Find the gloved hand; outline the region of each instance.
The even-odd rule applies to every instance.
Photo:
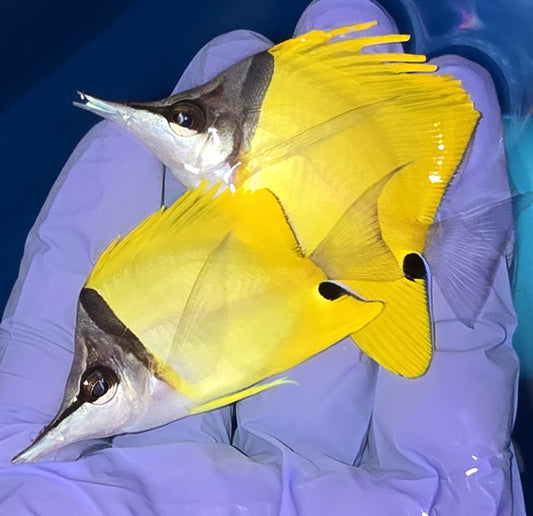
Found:
[[[163,167],[123,129],[103,121],[84,138],[63,170],[28,238],[21,273],[7,307],[1,330],[0,403],[0,514],[84,514],[283,515],[367,514],[372,515],[524,515],[516,464],[508,440],[514,415],[517,360],[509,343],[515,322],[503,256],[489,300],[473,330],[458,322],[436,287],[432,294],[436,322],[436,352],[427,375],[412,381],[382,371],[347,339],[288,372],[299,384],[277,387],[229,407],[184,419],[148,432],[73,446],[54,457],[71,461],[10,465],[9,460],[53,417],[60,401],[71,358],[77,294],[98,255],[117,234],[123,234],[160,204]],[[460,78],[483,115],[458,179],[443,207],[449,214],[460,213],[479,201],[508,195],[499,110],[490,77],[477,66],[457,57],[439,58],[440,71]],[[271,44],[253,33],[236,32],[216,39],[199,53],[178,85],[182,89],[201,83],[234,62]],[[375,19],[381,21],[377,32],[395,31],[392,21],[368,0],[319,0],[308,7],[297,27],[297,33]],[[181,190],[167,175],[165,197],[169,200]]]

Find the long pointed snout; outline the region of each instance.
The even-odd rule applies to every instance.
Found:
[[[149,149],[162,162],[171,169],[175,177],[188,189],[193,189],[206,179],[211,186],[220,182],[227,183],[232,180],[231,176],[235,162],[236,142],[241,140],[238,129],[238,120],[243,114],[217,112],[214,114],[209,111],[209,105],[195,97],[190,98],[187,93],[173,95],[161,100],[148,102],[115,101],[105,100],[79,91],[80,102],[74,102],[74,105],[116,123],[125,128]]]
[[[72,102],[75,106],[93,113],[102,117],[123,125],[134,115],[137,110],[133,107],[129,106],[127,102],[105,100],[79,91],[78,92],[81,102]]]
[[[75,399],[71,405],[57,415],[51,423],[44,428],[33,442],[26,448],[15,456],[11,461],[13,464],[35,462],[66,445],[84,439],[80,435],[80,439],[73,439],[71,435],[67,439],[66,430],[72,435],[72,428],[70,416],[77,411],[81,410],[83,412],[83,407],[81,402]]]
[[[33,443],[14,457],[11,461],[14,464],[35,462],[54,451],[62,447],[65,444],[54,437],[51,432],[46,429],[45,428]]]
[[[172,118],[171,109],[168,104],[171,98],[160,101],[142,103],[109,101],[79,92],[81,102],[74,102],[74,105],[116,123],[125,128],[142,143],[161,161],[170,168],[173,172],[186,187],[191,189],[200,184],[204,177],[200,177],[203,169],[211,169],[214,161],[215,168],[221,165],[229,151],[222,150],[222,157],[217,147],[208,152],[212,135],[208,132],[198,133],[184,129],[194,136],[183,136],[173,131],[171,122]]]

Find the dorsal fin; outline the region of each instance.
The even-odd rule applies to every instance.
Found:
[[[119,236],[108,246],[100,256],[87,280],[86,285],[97,290],[119,271],[127,270],[128,264],[132,257],[138,258],[144,254],[148,256],[153,255],[158,249],[171,245],[172,241],[165,238],[165,232],[171,228],[174,235],[181,232],[187,227],[188,221],[194,218],[213,202],[213,198],[216,192],[216,187],[210,190],[206,190],[206,183],[193,190],[187,192],[168,208],[163,207],[150,215],[123,238]]]
[[[233,193],[228,191],[216,196],[217,188],[206,191],[203,186],[187,193],[168,209],[162,209],[153,214],[122,239],[117,240],[104,251],[87,281],[86,287],[96,289],[113,309],[118,318],[157,356],[164,359],[168,356],[177,323],[196,279],[211,252],[223,241],[229,230],[237,232],[241,244],[251,254],[268,254],[269,263],[274,267],[287,257],[301,257],[297,242],[275,197],[265,190],[252,193],[244,190]],[[168,321],[166,327],[158,325],[156,319]],[[242,250],[242,260],[246,262],[246,253]],[[172,333],[163,335],[162,330]],[[155,302],[157,310],[152,309]]]

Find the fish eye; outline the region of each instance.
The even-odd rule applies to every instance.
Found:
[[[171,129],[179,136],[192,136],[204,131],[205,125],[205,114],[203,110],[198,104],[188,101],[184,101],[176,104],[173,108],[168,118]]]
[[[83,400],[93,404],[99,405],[104,404],[111,400],[115,395],[119,381],[114,371],[106,367],[97,367],[86,371],[82,378],[80,386],[80,394]]]

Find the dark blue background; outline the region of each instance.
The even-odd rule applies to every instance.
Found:
[[[0,45],[2,72],[0,83],[0,136],[3,164],[0,207],[3,235],[0,254],[0,309],[4,306],[16,276],[25,238],[52,184],[76,143],[98,118],[71,106],[79,89],[109,98],[149,100],[166,96],[193,55],[214,36],[235,29],[246,28],[261,32],[275,42],[288,38],[308,0],[193,0],[93,0],[89,3],[67,1],[5,0],[0,5]],[[444,3],[428,0],[382,0],[383,4],[396,19],[401,31],[415,35],[410,49],[432,55],[452,50],[477,60],[489,68],[495,80],[504,110],[515,116],[531,107],[531,59],[533,52],[530,34],[533,18],[530,1],[478,0],[450,0]],[[531,405],[527,382],[522,381],[517,433],[526,465],[533,464]],[[522,477],[527,487],[526,498],[530,498],[532,480],[527,466]]]

